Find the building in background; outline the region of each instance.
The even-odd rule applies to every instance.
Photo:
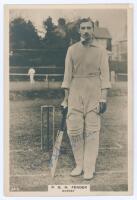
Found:
[[[116,61],[127,62],[127,39],[122,39],[124,40],[119,41],[113,45],[112,46],[112,60]]]
[[[96,40],[100,46],[104,47],[105,48],[110,52],[111,52],[112,48],[111,41],[112,43],[112,38],[107,28],[103,27],[100,27],[99,25],[99,21],[95,21],[94,24],[94,33]]]
[[[114,71],[116,74],[116,80],[123,81],[127,81],[128,76],[127,75],[128,70],[127,63],[127,58],[128,60],[127,55],[128,55],[127,50],[127,28],[125,25],[125,28],[121,34],[119,32],[118,35],[117,39],[114,43],[113,41],[112,48],[112,60],[110,64],[110,71]]]
[[[127,62],[127,28],[125,25],[125,29],[121,38],[116,41],[112,46],[112,60],[122,62]]]

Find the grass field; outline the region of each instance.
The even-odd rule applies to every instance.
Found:
[[[90,184],[91,188],[91,191],[128,191],[128,170],[127,165],[128,159],[127,155],[128,151],[127,146],[127,88],[126,83],[116,83],[109,92],[108,105],[108,110],[102,117],[102,126],[100,136],[100,143],[99,154],[96,166],[96,173],[94,179],[87,181],[83,180],[82,176],[76,177],[75,178],[68,176],[75,163],[67,135],[67,134],[64,135],[62,147],[62,154],[60,155],[55,178],[51,179],[49,164],[50,153],[41,150],[41,141],[40,137],[41,129],[40,106],[47,104],[59,106],[63,97],[62,91],[56,89],[48,91],[45,85],[39,83],[32,88],[28,83],[19,83],[12,82],[10,85],[10,191],[47,191],[48,184]],[[56,111],[55,118],[55,133],[58,128],[60,117],[60,113]]]

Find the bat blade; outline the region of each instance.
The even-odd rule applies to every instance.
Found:
[[[57,133],[57,134],[54,147],[53,148],[53,153],[51,159],[51,164],[50,162],[51,166],[51,172],[52,178],[54,177],[57,164],[58,159],[60,152],[61,145],[63,136],[65,129],[66,122],[66,118],[68,110],[68,107],[63,107],[62,110],[62,117],[60,127],[60,129]]]
[[[51,171],[52,179],[54,177],[57,164],[58,158],[60,153],[60,149],[62,141],[63,135],[63,131],[58,131],[55,142],[53,149],[53,151],[51,159],[51,164],[50,162],[51,167]]]

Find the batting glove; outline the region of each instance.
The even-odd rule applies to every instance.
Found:
[[[106,112],[107,108],[107,103],[105,102],[99,102],[99,113],[102,114],[105,112]]]

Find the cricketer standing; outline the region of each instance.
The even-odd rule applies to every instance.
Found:
[[[62,105],[68,105],[67,124],[67,132],[69,136],[76,164],[76,166],[73,170],[70,175],[75,177],[84,173],[84,179],[88,180],[93,178],[95,170],[95,166],[98,153],[99,143],[100,121],[100,114],[105,112],[107,107],[107,90],[111,87],[109,79],[109,72],[108,57],[106,49],[98,46],[94,39],[94,23],[88,18],[81,20],[79,26],[79,32],[81,36],[81,40],[69,47],[67,53],[65,63],[65,68],[64,79],[62,85],[65,91],[65,96]]]
[[[28,72],[28,74],[30,77],[30,82],[32,85],[35,81],[34,82],[35,69],[34,68],[30,68]]]

